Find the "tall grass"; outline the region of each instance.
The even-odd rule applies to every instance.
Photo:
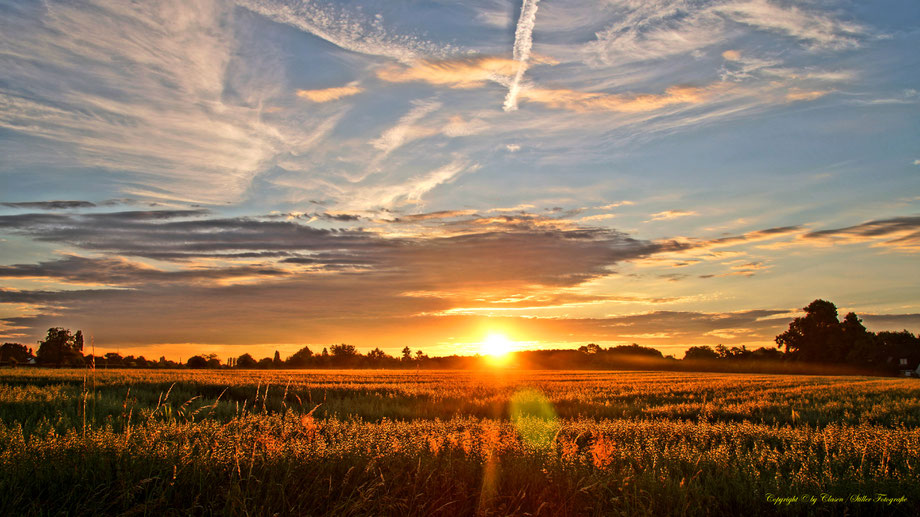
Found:
[[[99,371],[95,391],[84,387],[82,370],[5,370],[0,377],[0,514],[48,515],[52,514],[403,515],[649,515],[790,514],[911,515],[920,510],[920,410],[920,382],[893,379],[631,372],[533,372],[496,375],[476,372],[223,372]],[[852,495],[876,498],[876,493],[907,498],[903,503],[848,502]],[[818,502],[776,502],[775,498],[815,496]],[[844,502],[821,502],[822,494]]]

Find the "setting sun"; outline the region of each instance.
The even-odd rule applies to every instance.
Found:
[[[512,343],[507,337],[501,334],[493,333],[486,336],[486,338],[482,341],[480,351],[481,355],[489,356],[495,359],[502,359],[511,351]]]

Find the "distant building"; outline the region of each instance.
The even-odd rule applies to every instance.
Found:
[[[897,365],[898,371],[900,376],[909,377],[920,377],[920,354],[914,354],[907,356],[902,356],[897,359],[898,364]]]

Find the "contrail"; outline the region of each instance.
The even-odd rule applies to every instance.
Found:
[[[520,89],[520,83],[526,70],[532,47],[532,34],[534,27],[538,0],[523,0],[520,17],[517,24],[513,49],[513,59],[518,62],[516,73],[510,85],[503,107],[504,111],[513,111],[517,109],[517,99]]]

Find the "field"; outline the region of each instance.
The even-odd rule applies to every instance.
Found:
[[[0,515],[108,514],[167,515],[727,515],[914,515],[920,512],[920,382],[911,379],[646,372],[239,371],[67,370],[21,369],[0,372]]]

